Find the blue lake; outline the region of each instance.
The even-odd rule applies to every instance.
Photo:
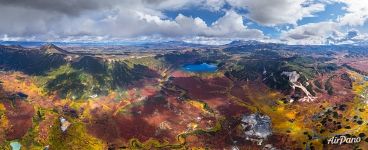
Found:
[[[217,69],[217,65],[213,64],[204,63],[200,64],[188,64],[183,66],[182,68],[183,70],[188,72],[203,73],[207,72],[211,73],[216,72],[218,68]]]

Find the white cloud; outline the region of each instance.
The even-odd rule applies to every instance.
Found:
[[[273,41],[278,39],[295,44],[322,44],[330,40],[343,41],[346,35],[340,31],[347,26],[355,27],[364,25],[368,18],[368,3],[364,0],[242,0],[186,0],[182,1],[176,0],[107,0],[102,2],[98,0],[68,0],[55,2],[47,0],[22,1],[16,0],[0,0],[0,21],[0,38],[11,40],[62,40],[66,41],[85,40],[97,41],[116,40],[143,40],[174,39],[206,43],[220,43],[238,39],[249,40],[253,39]],[[345,9],[347,13],[334,20],[298,26],[297,22],[303,18],[312,16],[318,12],[324,11],[325,5],[337,3],[346,3]],[[213,23],[206,23],[203,18],[187,16],[180,14],[173,18],[168,18],[164,12],[168,10],[178,11],[192,8],[203,9],[215,12],[220,12],[226,14]],[[265,36],[261,30],[249,28],[256,23],[265,26],[272,26],[282,34],[279,38],[271,39]],[[355,41],[359,38],[366,38],[365,33],[360,33],[348,40]],[[223,8],[226,3],[230,7]],[[245,9],[247,13],[240,13]],[[244,23],[243,19],[250,20]]]
[[[368,34],[364,33],[361,33],[357,30],[354,29],[349,31],[345,34],[341,34],[334,37],[327,38],[329,39],[331,43],[338,44],[345,44],[362,43],[366,42],[367,37],[368,39]]]
[[[224,16],[213,23],[210,29],[206,34],[209,36],[219,36],[230,37],[249,38],[259,38],[263,37],[263,33],[259,30],[253,29],[249,29],[244,25],[242,16],[233,11],[228,11]]]
[[[221,9],[225,3],[225,0],[135,0],[138,1],[142,1],[143,5],[144,4],[150,8],[154,9],[167,10],[175,10],[184,9],[192,7],[197,7],[215,11],[217,11]]]
[[[273,26],[283,24],[292,24],[296,25],[298,20],[300,20],[305,17],[313,16],[314,13],[319,12],[324,10],[324,5],[320,3],[312,3],[307,0],[227,0],[232,6],[240,8],[246,8],[249,12],[247,15],[250,19],[260,24],[269,26]]]
[[[310,23],[305,25],[299,26],[293,29],[291,29],[287,31],[283,31],[280,38],[282,41],[286,41],[290,44],[325,44],[330,36],[336,36],[340,34],[338,24],[334,22],[328,21],[329,22]]]
[[[289,43],[294,44],[322,44],[329,43],[338,44],[357,43],[365,41],[368,37],[366,33],[360,33],[359,30],[351,29],[350,28],[365,25],[368,19],[368,2],[360,0],[332,0],[327,2],[331,4],[338,3],[343,3],[347,6],[343,8],[347,12],[335,20],[328,21],[316,23],[310,23],[305,25],[294,27],[296,28],[288,30],[282,32],[280,39]],[[348,25],[350,30],[344,33]]]
[[[361,26],[365,24],[365,23],[368,19],[368,1],[364,0],[336,0],[334,1],[344,3],[347,5],[344,9],[348,12],[342,16],[338,19],[338,22],[342,25],[357,26]]]
[[[140,12],[135,12],[135,14],[130,14],[125,17],[132,17],[130,18],[123,18],[112,21],[119,24],[124,24],[124,28],[119,31],[114,31],[116,36],[129,33],[130,37],[133,37],[142,35],[146,36],[153,35],[161,35],[165,37],[188,37],[192,36],[215,37],[234,37],[241,37],[253,39],[256,38],[262,38],[264,34],[260,31],[255,29],[248,29],[243,23],[243,17],[235,12],[233,11],[227,11],[224,16],[220,18],[215,22],[211,25],[207,25],[202,19],[198,17],[194,18],[185,16],[180,14],[173,20],[169,20],[161,19],[160,17],[142,13]],[[130,22],[129,24],[123,23],[129,20]],[[101,33],[106,33],[110,31],[104,31]],[[124,16],[121,13],[120,16]],[[109,22],[108,24],[113,24]]]
[[[40,9],[8,6],[0,6],[0,9],[4,15],[0,15],[0,20],[3,20],[5,23],[0,24],[0,35],[6,35],[9,37],[22,37],[25,39],[36,36],[38,40],[71,40],[75,39],[84,40],[120,40],[143,37],[179,38],[198,37],[237,38],[262,39],[264,34],[260,31],[255,29],[249,29],[243,23],[243,17],[232,10],[226,12],[224,16],[218,19],[215,23],[208,25],[200,18],[194,18],[185,16],[180,14],[174,19],[168,19],[162,14],[161,10],[152,9],[144,6],[137,2],[131,4],[130,7],[122,7],[126,5],[119,5],[109,10],[91,11],[88,13],[81,13],[76,16],[72,16],[54,11],[47,13]],[[167,8],[167,6],[159,6]]]

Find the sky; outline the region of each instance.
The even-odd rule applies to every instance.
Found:
[[[92,42],[121,41],[182,41],[206,44],[224,44],[234,40],[253,40],[291,44],[335,44],[366,43],[368,39],[368,0],[0,0],[0,41],[56,41],[63,42],[88,41]]]

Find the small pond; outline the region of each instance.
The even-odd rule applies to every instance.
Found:
[[[11,145],[12,150],[20,150],[21,148],[21,144],[19,142],[13,141],[14,142],[10,142],[10,147]]]

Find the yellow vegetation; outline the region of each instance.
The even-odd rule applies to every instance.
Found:
[[[193,106],[197,108],[206,113],[210,113],[208,114],[214,113],[211,111],[213,110],[209,108],[209,107],[205,102],[193,100],[188,100],[188,103]]]
[[[5,129],[8,125],[9,121],[8,123],[8,120],[5,115],[6,109],[2,103],[0,103],[0,130],[3,129]],[[0,132],[1,134],[1,130]]]
[[[2,148],[4,147],[1,147],[1,144],[3,144],[3,140],[2,142],[1,140],[4,139],[6,129],[8,128],[9,122],[5,114],[6,109],[2,103],[0,103],[0,144],[0,148]]]
[[[80,122],[72,120],[70,118],[66,118],[72,123],[65,133],[62,132],[60,128],[60,123],[58,119],[57,118],[51,130],[51,133],[49,138],[50,140],[50,149],[62,149],[77,150],[84,149],[93,150],[97,150],[106,149],[106,145],[100,140],[88,134],[87,130],[84,124]]]
[[[162,143],[157,140],[153,139],[150,139],[146,141],[143,143],[141,142],[137,139],[131,139],[129,143],[129,149],[142,149],[146,150],[157,149],[184,149],[182,144],[171,144],[167,141],[162,142]]]
[[[5,106],[1,103],[0,104],[0,115],[1,117],[1,112],[5,112],[6,110]]]

